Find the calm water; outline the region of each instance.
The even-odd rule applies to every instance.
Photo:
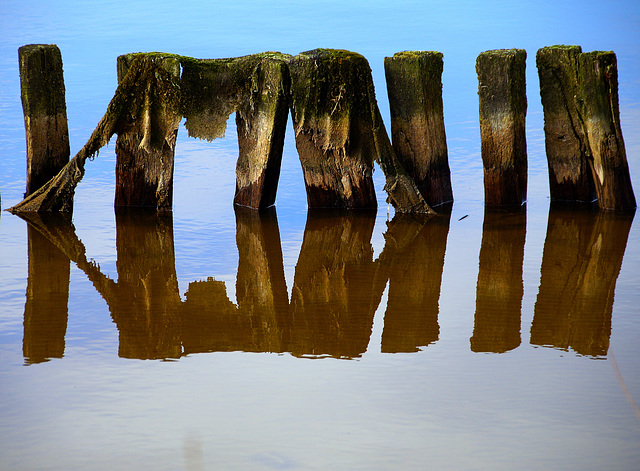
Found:
[[[308,213],[291,125],[288,130],[276,209],[261,216],[232,208],[237,144],[232,116],[226,138],[209,143],[190,139],[182,127],[177,148],[173,214],[162,216],[138,212],[114,212],[114,141],[86,166],[86,176],[77,189],[73,218],[0,216],[0,469],[605,469],[634,470],[640,464],[640,228],[637,216],[550,208],[535,51],[549,44],[581,44],[584,50],[614,50],[618,56],[621,120],[636,198],[640,194],[640,8],[636,3],[570,2],[438,2],[275,2],[266,10],[261,2],[238,1],[213,6],[156,2],[9,2],[0,3],[0,197],[3,210],[22,200],[25,184],[25,147],[17,61],[17,47],[31,43],[57,43],[63,54],[72,154],[83,145],[105,110],[116,86],[116,56],[128,52],[160,50],[198,57],[228,57],[270,50],[294,53],[322,46],[355,50],[369,58],[382,114],[389,124],[382,58],[405,49],[432,49],[444,52],[444,109],[455,202],[451,215],[419,220],[397,216],[386,204],[381,171],[374,174],[379,196],[378,212]],[[474,58],[483,50],[512,47],[527,49],[529,200],[519,214],[484,210]]]

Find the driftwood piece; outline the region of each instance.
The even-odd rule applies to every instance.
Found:
[[[603,209],[622,210],[636,208],[636,203],[632,188],[619,117],[617,62],[615,53],[597,51],[584,54],[579,46],[553,46],[539,49],[536,57],[545,122],[545,140],[549,169],[551,199],[555,201],[580,201],[591,202],[597,199],[598,206]]]
[[[291,108],[297,148],[303,169],[309,208],[331,207],[336,208],[376,208],[377,204],[372,176],[374,160],[378,162],[386,178],[385,188],[389,195],[389,200],[399,212],[434,212],[424,200],[415,184],[394,154],[377,105],[371,73],[367,60],[361,55],[347,51],[330,49],[318,49],[297,54],[290,62],[292,104]]]
[[[525,71],[526,51],[519,49],[507,49],[482,52],[477,58],[476,67],[479,84],[478,90],[481,139],[481,149],[484,171],[485,204],[489,206],[518,206],[526,202],[527,182],[527,163],[525,122],[527,107],[525,80]]]
[[[390,105],[392,142],[395,153],[409,175],[414,180],[424,199],[431,207],[453,201],[443,110],[442,89],[443,56],[441,52],[425,51],[404,51],[384,59],[385,74]]]
[[[36,191],[60,171],[69,161],[70,153],[62,59],[60,49],[55,45],[34,44],[20,47],[18,51],[22,102],[26,135],[27,174],[25,198]]]

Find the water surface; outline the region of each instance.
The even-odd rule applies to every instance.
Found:
[[[226,57],[271,50],[294,53],[318,47],[338,47],[358,51],[370,60],[382,115],[389,126],[382,58],[410,48],[444,52],[443,92],[447,140],[455,201],[451,213],[422,219],[397,215],[386,205],[381,171],[374,173],[379,204],[377,212],[307,212],[302,176],[289,123],[276,208],[261,215],[232,208],[237,143],[232,115],[225,138],[210,143],[190,139],[181,125],[176,152],[173,213],[162,215],[138,211],[114,211],[114,141],[86,166],[86,176],[77,189],[73,217],[0,215],[0,469],[635,469],[640,461],[640,317],[640,233],[636,215],[550,207],[535,51],[550,44],[581,44],[584,50],[614,50],[618,57],[621,121],[634,189],[640,192],[640,10],[635,3],[569,2],[459,2],[433,5],[423,2],[320,2],[303,6],[294,2],[232,2],[213,6],[157,2],[31,3],[7,1],[0,8],[0,188],[2,210],[20,202],[25,185],[25,148],[17,62],[17,47],[30,43],[58,43],[63,55],[72,154],[82,146],[104,112],[116,86],[116,56],[130,52],[159,50],[204,58]],[[483,50],[513,47],[527,49],[529,187],[527,204],[517,213],[484,209],[475,59]]]

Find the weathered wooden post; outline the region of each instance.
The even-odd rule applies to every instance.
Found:
[[[123,118],[124,122],[116,141],[116,177],[115,206],[134,206],[154,208],[159,211],[168,211],[172,209],[174,159],[175,146],[179,124],[181,119],[179,86],[180,72],[180,59],[170,56],[147,54],[141,60],[149,62],[155,73],[147,75],[142,96],[134,97],[135,102],[129,111]],[[118,82],[122,82],[136,53],[118,57]]]
[[[578,201],[591,202],[597,199],[598,206],[603,209],[624,210],[636,207],[619,119],[617,61],[614,52],[600,52],[582,53],[580,46],[552,46],[538,50],[536,58],[545,123],[545,143],[549,169],[551,201]]]
[[[525,71],[526,51],[519,49],[506,49],[482,52],[477,58],[476,67],[479,83],[478,87],[481,140],[481,150],[484,170],[485,206],[517,206],[526,202],[527,186],[527,163],[525,122],[527,107],[525,80]]]
[[[382,121],[375,97],[373,82],[368,62],[363,56],[349,51],[329,49],[318,49],[297,54],[290,62],[293,124],[296,136],[296,145],[303,169],[309,208],[331,207],[336,208],[376,208],[377,204],[372,177],[374,159],[378,162],[386,177],[386,188],[391,202],[399,212],[433,212],[421,196],[417,187],[395,155]]]
[[[275,52],[267,52],[235,58],[206,60],[183,59],[182,89],[184,114],[186,118],[186,126],[190,136],[210,140],[224,136],[228,118],[231,113],[236,112],[239,153],[236,169],[236,193],[234,199],[236,205],[262,209],[272,206],[275,202],[289,109],[290,82],[288,62],[291,56]]]
[[[60,171],[69,161],[70,153],[62,59],[59,48],[55,45],[34,44],[20,47],[18,51],[22,102],[26,134],[27,160],[26,197],[41,187]]]
[[[391,133],[394,152],[411,178],[412,177],[426,202],[433,207],[453,200],[443,112],[442,89],[443,56],[441,52],[425,51],[407,51],[397,53],[392,57],[385,57],[384,63],[391,117]]]

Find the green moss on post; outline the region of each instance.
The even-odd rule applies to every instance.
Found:
[[[236,205],[260,209],[272,206],[275,202],[288,116],[290,81],[287,62],[291,56],[275,52],[266,52],[237,58],[205,60],[182,58],[183,73],[182,78],[183,110],[189,135],[208,140],[224,136],[229,115],[235,111],[238,133],[239,155],[236,167],[236,194],[234,200]]]
[[[581,54],[579,58],[582,81],[580,85],[580,95],[584,100],[578,103],[590,151],[589,163],[592,170],[598,205],[601,209],[614,210],[628,210],[636,207],[636,201],[633,192],[624,143],[620,124],[618,94],[617,60],[614,52],[593,52]]]
[[[25,198],[41,187],[62,169],[69,160],[70,154],[65,98],[62,57],[59,48],[55,45],[34,44],[20,47],[18,51],[20,73],[21,93],[24,116],[27,150],[27,173]]]
[[[476,67],[479,83],[478,93],[479,101],[481,140],[481,150],[484,169],[485,204],[489,206],[518,206],[526,202],[527,178],[527,164],[525,122],[527,106],[525,79],[525,71],[526,51],[519,49],[506,49],[482,52],[477,58]]]
[[[552,46],[537,50],[536,58],[544,116],[545,143],[549,172],[550,196],[552,201],[566,201],[591,202],[596,199],[594,184],[587,157],[589,153],[587,140],[578,107],[579,85],[578,76],[579,58],[581,51],[580,46]]]
[[[115,207],[128,206],[150,207],[160,211],[170,211],[172,206],[174,157],[176,138],[181,117],[179,80],[180,76],[180,63],[176,58],[159,54],[148,54],[139,57],[139,61],[146,62],[153,73],[146,76],[143,93],[135,96],[128,111],[121,119],[121,125],[116,143],[116,180]],[[118,71],[127,68],[135,75],[139,69],[132,69],[121,64]],[[129,62],[130,57],[126,57],[118,61]]]
[[[298,152],[303,167],[309,207],[368,208],[377,207],[372,177],[374,159],[378,162],[387,179],[385,187],[389,195],[389,200],[399,212],[432,212],[420,194],[415,184],[394,154],[377,106],[371,73],[368,62],[363,56],[349,51],[329,49],[317,49],[296,55],[290,62],[292,82],[292,114]]]
[[[621,210],[635,208],[636,204],[631,183],[619,118],[617,66],[616,55],[612,52],[600,52],[582,53],[580,46],[553,46],[540,49],[537,53],[537,64],[545,123],[545,141],[549,170],[551,200],[556,201],[597,201],[598,206],[603,209]]]
[[[443,113],[442,88],[443,55],[439,52],[421,51],[406,51],[397,53],[392,57],[385,57],[384,64],[391,115],[391,129],[394,152],[407,172],[414,180],[426,202],[432,206],[453,201]]]

